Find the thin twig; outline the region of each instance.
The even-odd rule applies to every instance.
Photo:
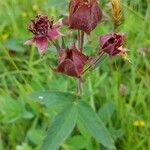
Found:
[[[78,48],[80,51],[81,43],[81,37],[80,33],[81,33],[79,29],[78,31]]]
[[[81,35],[80,41],[81,39],[80,45],[81,43],[80,48],[81,52],[82,52],[84,43],[84,31],[79,31],[81,32],[80,37]]]
[[[100,59],[101,59],[104,54],[103,52],[101,53],[100,53],[98,58],[94,61],[92,65],[88,66],[82,73],[83,74],[89,70],[91,68],[93,67],[91,66],[95,66]]]
[[[58,52],[60,49],[60,47],[57,41],[50,40],[51,42],[57,50]]]
[[[84,31],[78,30],[78,48],[82,53],[84,41]]]

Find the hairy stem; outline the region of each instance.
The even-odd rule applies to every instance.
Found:
[[[82,73],[83,74],[88,71],[88,70],[92,68],[92,66],[96,66],[96,65],[102,57],[104,54],[103,52],[99,54],[98,58],[94,61],[92,65],[88,66]]]
[[[81,33],[79,29],[78,31],[78,47],[79,51],[81,47]]]
[[[82,53],[84,42],[84,33],[85,32],[81,31],[81,44],[80,49]]]
[[[84,38],[84,32],[79,30],[78,31],[78,48],[82,53],[83,48]],[[78,79],[77,88],[77,96],[81,96],[82,94],[82,79],[80,79],[82,78]]]
[[[80,30],[78,30],[78,47],[81,52],[82,52],[83,48],[84,40],[84,32]]]
[[[60,49],[60,47],[57,41],[50,40],[52,44],[53,44],[57,51],[61,50]]]

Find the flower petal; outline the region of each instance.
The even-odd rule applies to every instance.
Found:
[[[35,41],[37,47],[40,55],[44,54],[45,51],[48,45],[48,39],[46,37],[42,37],[40,38],[36,38]]]
[[[102,35],[99,39],[101,45],[101,49],[102,51],[107,53],[111,56],[115,56],[119,54],[119,53],[122,51],[118,48],[121,47],[124,41],[124,34],[122,33],[117,33],[113,32],[105,35]]]
[[[74,64],[70,59],[67,59],[65,60],[61,63],[59,64],[57,68],[53,69],[57,72],[58,72],[71,76],[79,78],[80,76],[80,75],[76,69],[75,65]]]
[[[100,36],[99,40],[101,44],[101,47],[104,47],[105,44],[109,39],[114,37],[114,33],[113,32],[105,35]]]
[[[63,23],[62,24],[62,19],[58,20],[52,27],[52,29],[57,29],[61,27]]]
[[[60,49],[60,51],[58,53],[58,62],[61,63],[66,59],[67,55],[67,51],[64,49]]]
[[[76,67],[76,68],[80,74],[82,72],[84,67],[86,64],[88,60],[88,57],[83,54],[76,49],[74,50],[72,50],[72,56],[73,62]]]
[[[88,34],[95,28],[102,18],[102,12],[100,8],[98,2],[97,4],[97,0],[71,0],[69,4],[69,24],[71,29],[78,29],[83,31],[87,33]]]
[[[30,45],[34,43],[35,41],[34,37],[33,37],[29,39],[23,44],[27,45]]]
[[[55,30],[57,29],[51,29],[48,31],[48,35],[49,39],[56,39],[62,36],[63,35],[59,32]]]
[[[69,23],[69,18],[70,17],[66,16],[62,19],[62,24],[66,26],[70,26]]]

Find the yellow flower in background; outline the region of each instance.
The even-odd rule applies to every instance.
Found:
[[[39,8],[37,4],[34,4],[32,7],[33,11],[37,11]]]
[[[4,33],[4,35],[3,33],[1,37],[2,41],[6,41],[8,39],[9,35],[9,33]]]
[[[138,127],[144,127],[145,126],[145,122],[142,120],[137,120],[133,122],[133,126]]]
[[[21,14],[22,18],[26,18],[27,17],[27,13],[26,12],[22,12]]]
[[[121,19],[122,15],[122,11],[121,0],[111,0],[112,10],[112,19],[114,23],[114,24],[118,25]]]

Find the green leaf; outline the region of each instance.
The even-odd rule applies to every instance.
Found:
[[[30,129],[27,134],[27,136],[30,141],[31,142],[33,143],[31,144],[39,145],[43,144],[42,143],[43,138],[44,140],[44,134],[42,130],[37,129],[33,128],[34,129]]]
[[[9,38],[11,39],[8,39],[5,43],[6,48],[13,51],[18,52],[24,52],[25,50],[24,46],[23,45],[23,41],[22,41],[19,39],[13,38]]]
[[[67,141],[67,143],[77,150],[78,149],[84,149],[87,143],[86,144],[86,139],[82,136],[78,135],[76,136],[70,137]]]
[[[84,128],[86,127],[84,126],[82,121],[80,119],[79,121],[78,119],[77,126],[80,130],[81,135],[85,138],[87,139],[91,138],[91,135],[87,129],[88,128]]]
[[[26,119],[32,119],[34,116],[34,114],[28,111],[25,111],[23,115],[23,118]]]
[[[77,97],[74,95],[70,93],[67,93],[55,91],[40,91],[42,92],[38,91],[40,92],[35,92],[29,95],[31,96],[31,97],[39,102],[44,105],[48,107],[51,106],[51,107],[54,106],[60,105],[67,104],[71,103],[76,100]]]
[[[104,145],[106,147],[113,149],[115,149],[114,142],[109,132],[104,125],[104,124],[100,119],[98,116],[90,106],[86,103],[82,101],[81,101],[78,106],[79,116],[81,120],[85,126],[89,131],[94,138],[100,143]]]
[[[110,120],[113,114],[115,109],[114,104],[112,101],[110,101],[106,103],[99,109],[98,114],[103,122],[107,123],[111,121]]]
[[[121,128],[117,130],[116,130],[112,128],[108,130],[110,131],[110,132],[113,136],[113,137],[115,140],[122,137],[125,133],[123,129]]]
[[[73,105],[67,105],[56,117],[52,123],[49,129],[46,137],[42,146],[42,150],[55,150],[59,148],[59,147],[66,138],[68,137],[75,126],[77,118],[77,114],[78,114],[77,108],[75,104],[71,104]]]
[[[5,97],[0,97],[0,113],[2,113],[3,118],[3,122],[6,123],[12,123],[16,122],[20,119],[23,118],[23,115],[26,110],[25,111],[25,106],[24,102],[19,99],[18,100],[14,100],[14,99],[8,96],[3,96]]]
[[[16,146],[16,150],[34,150],[26,143],[21,144],[23,145],[18,145]]]

